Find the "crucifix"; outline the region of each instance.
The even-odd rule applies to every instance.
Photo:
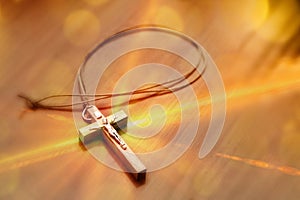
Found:
[[[125,142],[122,138],[117,131],[127,127],[128,117],[124,111],[120,111],[112,115],[105,117],[99,110],[96,106],[92,105],[86,105],[82,113],[82,118],[90,124],[86,126],[79,129],[79,136],[80,140],[83,144],[87,144],[101,137],[106,145],[118,159],[123,168],[132,174],[136,181],[141,182],[145,180],[146,176],[146,168],[142,162],[139,159]]]
[[[205,137],[199,153],[199,158],[204,158],[213,148],[220,136],[221,131],[223,127],[225,116],[225,102],[226,96],[222,80],[218,71],[212,60],[204,49],[195,41],[189,37],[181,33],[162,27],[156,26],[150,27],[142,25],[123,30],[112,35],[96,46],[96,48],[89,52],[79,70],[76,83],[75,81],[73,94],[50,95],[35,101],[25,96],[20,95],[21,98],[25,99],[31,109],[71,110],[76,110],[75,115],[82,119],[90,124],[79,130],[79,136],[80,140],[86,147],[94,141],[101,138],[104,143],[113,154],[119,163],[126,171],[131,173],[138,182],[146,178],[146,168],[143,164],[121,137],[117,131],[127,126],[127,115],[122,111],[118,112],[111,116],[105,117],[94,104],[89,103],[120,96],[143,95],[141,99],[150,98],[175,92],[190,86],[198,80],[203,77],[208,87],[210,94],[221,94],[221,104],[212,103],[212,110],[221,110],[212,114],[213,124],[209,125],[208,133]],[[101,94],[94,94],[97,88],[97,81],[109,66],[118,58],[129,53],[143,49],[156,49],[174,54],[182,58],[194,67],[192,70],[180,77],[158,83],[145,87],[131,91],[127,91]],[[67,97],[72,97],[72,103],[65,104],[61,103],[53,104],[46,102],[50,99],[57,99]],[[78,107],[83,105],[83,110],[81,115],[77,113]],[[188,137],[192,139],[183,143],[186,144],[193,141],[193,137]],[[212,102],[220,102],[215,100],[211,97]],[[192,81],[185,82],[189,77]],[[221,119],[217,114],[222,113]],[[88,78],[85,83],[84,77]],[[199,126],[196,124],[191,127]]]

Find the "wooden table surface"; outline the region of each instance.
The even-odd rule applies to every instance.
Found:
[[[0,88],[1,92],[0,141],[0,199],[252,199],[300,199],[300,4],[296,0],[278,1],[273,0],[249,1],[214,1],[154,0],[146,1],[70,0],[66,1],[52,0],[0,0]],[[210,120],[210,105],[202,103],[209,94],[202,80],[192,86],[197,93],[201,115],[201,125],[194,141],[187,151],[174,163],[162,169],[148,173],[145,184],[136,184],[125,174],[107,167],[95,159],[78,144],[77,132],[71,112],[43,110],[30,111],[17,95],[22,93],[37,99],[52,94],[71,94],[77,72],[87,53],[99,42],[118,31],[141,24],[154,24],[163,25],[182,32],[193,38],[207,50],[217,65],[223,79],[227,97],[227,115],[221,138],[211,153],[203,159],[198,159],[198,153]],[[167,113],[178,106],[174,97],[170,95],[152,99],[132,105],[130,109],[133,118],[141,119],[149,117],[147,113],[152,105],[160,102],[165,108],[168,117],[165,126],[160,133],[146,141],[136,142],[125,134],[122,134],[134,151],[139,152],[158,149],[167,144],[172,135],[163,135],[178,128],[177,117]],[[137,57],[149,62],[156,59],[142,55],[152,52],[140,52],[112,65],[106,76],[111,78],[98,86],[99,92],[110,91],[120,74],[113,72],[120,72],[117,63],[124,72],[134,67],[133,63],[126,62]],[[107,115],[111,111],[103,111]],[[153,125],[157,123],[153,117]]]

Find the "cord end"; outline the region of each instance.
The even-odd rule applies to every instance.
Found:
[[[28,97],[22,94],[21,94],[16,95],[20,98],[22,98],[25,102],[27,107],[32,110],[37,110],[39,108],[39,104],[35,102],[35,101]]]

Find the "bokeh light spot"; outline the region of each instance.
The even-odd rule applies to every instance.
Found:
[[[0,25],[2,23],[3,19],[1,7],[0,8]]]
[[[19,183],[19,171],[17,170],[13,170],[5,173],[0,173],[0,197],[14,193],[17,188],[17,187]]]
[[[92,6],[99,6],[104,4],[108,2],[108,0],[84,0],[86,3]]]
[[[87,10],[76,10],[78,11],[74,11],[65,19],[64,28],[64,32],[65,36],[71,43],[76,45],[78,46],[82,46],[90,44],[95,41],[98,36],[100,32],[100,23],[97,17],[89,11]]]
[[[25,0],[13,0],[14,3],[20,3],[24,1]]]
[[[154,23],[157,24],[165,26],[181,31],[184,29],[183,19],[182,18],[173,8],[167,6],[163,6],[158,8],[156,14],[155,13]]]
[[[9,126],[7,122],[8,121],[5,121],[1,119],[0,120],[1,133],[0,138],[0,145],[5,143],[8,139],[10,135],[10,131]]]
[[[295,118],[289,120],[285,123],[283,127],[283,131],[281,139],[280,151],[280,155],[288,164],[296,166],[300,164],[299,160],[300,152],[300,135],[298,130],[300,129],[300,121],[295,115]],[[297,111],[296,114],[297,116]]]
[[[195,177],[194,178],[193,185],[195,190],[198,194],[202,196],[207,197],[211,196],[217,189],[219,186],[221,182],[222,178],[215,169],[211,168],[210,169],[206,169],[197,173]]]

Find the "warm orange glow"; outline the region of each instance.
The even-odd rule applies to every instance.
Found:
[[[269,11],[269,5],[268,0],[264,0],[256,1],[246,0],[248,1],[222,1],[220,2],[221,6],[221,12],[222,16],[226,22],[226,25],[230,26],[228,28],[236,27],[251,30],[259,28],[265,21],[268,15]]]
[[[279,171],[285,174],[295,176],[300,176],[300,170],[298,169],[287,166],[277,166],[263,161],[250,159],[230,155],[221,153],[217,153],[216,156],[232,160],[237,161],[253,166],[266,169]]]
[[[53,89],[54,90],[60,91],[60,93],[66,93],[61,89],[67,85],[66,80],[72,80],[74,75],[74,73],[72,72],[70,67],[64,62],[58,59],[41,59],[32,65],[32,68],[34,68],[38,69],[43,68],[43,73],[48,75],[44,77],[43,78],[43,79],[38,82],[33,82],[37,76],[38,77],[40,75],[40,71],[37,70],[29,74],[28,75],[24,81],[30,81],[30,83],[35,85],[35,86],[32,90],[33,93],[41,94],[40,91],[42,91],[46,94],[52,93]]]
[[[300,0],[245,0],[241,1],[159,0],[140,1],[86,0],[0,0],[0,86],[1,90],[0,145],[0,199],[93,199],[276,199],[296,199],[300,194],[300,131]],[[204,48],[216,64],[224,83],[226,94],[226,118],[219,142],[205,159],[199,159],[200,146],[211,141],[204,141],[207,131],[215,128],[209,122],[222,120],[218,109],[213,108],[206,81],[216,83],[210,73],[214,71],[209,69],[205,75],[187,89],[194,90],[196,96],[190,96],[186,88],[175,93],[137,101],[133,99],[147,94],[121,96],[96,101],[97,106],[107,108],[100,111],[107,116],[122,109],[129,117],[127,130],[119,134],[148,168],[147,178],[144,184],[135,183],[129,174],[114,170],[102,163],[100,159],[110,165],[119,163],[117,157],[112,155],[100,138],[91,145],[94,154],[79,143],[77,128],[87,124],[79,117],[73,120],[75,113],[52,110],[32,110],[27,108],[25,102],[16,95],[23,94],[35,100],[51,95],[72,94],[78,70],[85,59],[97,44],[113,34],[131,27],[151,24],[161,25],[183,33],[192,38]],[[90,62],[92,69],[105,69],[97,81],[89,78],[89,65],[83,73],[83,80],[89,93],[93,84],[97,85],[96,93],[116,93],[133,90],[151,83],[160,83],[173,79],[172,73],[162,73],[156,64],[162,64],[182,75],[191,71],[197,60],[193,55],[195,51],[171,37],[162,41],[163,35],[153,42],[154,46],[177,50],[191,59],[183,58],[165,50],[152,48],[138,49],[120,56],[107,66],[100,65],[110,60],[106,55]],[[141,44],[146,45],[150,35],[142,33],[133,38],[125,38],[123,46],[114,52],[121,52],[123,47],[135,47]],[[189,145],[187,139],[196,133],[196,137],[181,157],[168,166],[153,172],[153,165],[166,163],[177,152]],[[56,105],[72,103],[71,96],[46,100],[42,103]],[[164,151],[155,160],[142,154],[161,150],[169,144],[174,151]],[[129,74],[133,70],[145,64],[151,64],[148,72]],[[191,131],[189,125],[199,121],[199,128]],[[217,103],[225,99],[217,94],[213,94]],[[129,99],[133,101],[127,105],[117,105]],[[176,135],[181,141],[171,144]],[[111,49],[107,53],[114,51],[114,43]],[[213,112],[218,114],[211,118]]]
[[[78,138],[74,138],[69,140],[56,144],[49,145],[42,148],[37,149],[23,153],[0,160],[1,167],[0,172],[4,170],[13,169],[26,166],[37,162],[52,158],[71,152],[76,151],[80,151],[78,144]],[[256,95],[271,93],[272,95],[283,90],[287,88],[298,88],[300,85],[300,81],[285,82],[287,83],[265,85],[264,87],[251,88],[247,88],[239,90],[232,92],[228,92],[228,99],[233,99],[252,96],[258,97]],[[254,165],[258,167],[270,169],[275,169],[284,173],[291,174],[296,174],[300,173],[296,169],[284,167],[277,167],[265,162],[247,159],[242,159],[238,157],[234,156],[230,156],[225,154],[216,154],[219,156],[245,162],[251,165]],[[182,109],[192,109],[195,105],[183,105],[183,107],[174,110],[170,110],[166,115],[175,114],[182,111]],[[201,106],[209,105],[210,101],[209,97],[199,100],[200,107]],[[66,120],[66,118],[50,114],[47,116],[57,120]],[[151,115],[153,120],[159,119],[159,115]],[[250,101],[251,101],[251,98],[244,98]],[[130,137],[126,137],[126,140],[130,140]]]
[[[279,3],[279,4],[275,9],[270,17],[261,29],[258,30],[258,34],[265,39],[270,41],[272,42],[276,42],[283,43],[287,41],[297,32],[298,28],[300,25],[298,6],[299,6],[297,0],[287,0]]]

